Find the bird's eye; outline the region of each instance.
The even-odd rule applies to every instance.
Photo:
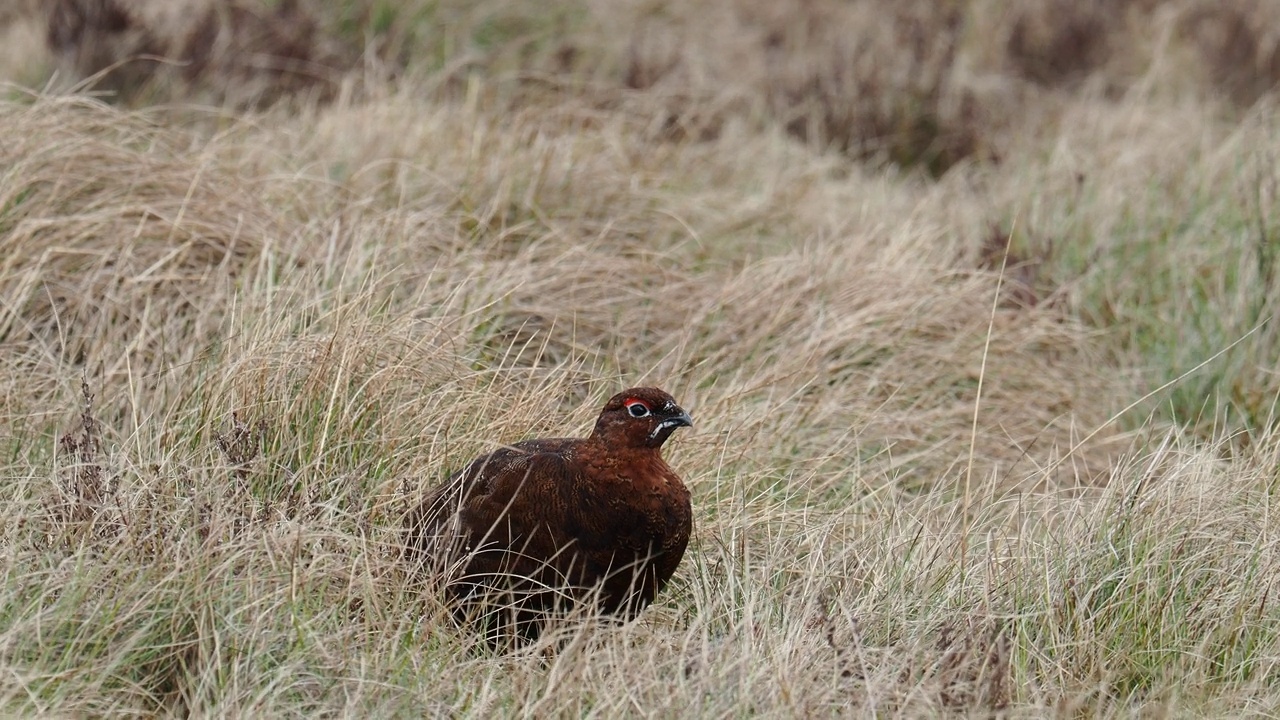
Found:
[[[644,403],[638,402],[633,402],[626,406],[628,412],[632,417],[639,418],[645,417],[650,414],[650,410]]]

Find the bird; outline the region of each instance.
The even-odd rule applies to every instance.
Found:
[[[692,527],[691,492],[660,454],[664,444],[676,429],[693,426],[692,418],[666,391],[653,387],[633,387],[613,396],[603,407],[588,438],[524,439],[477,458],[428,494],[424,502],[406,517],[408,556],[443,577],[445,594],[458,624],[477,626],[493,649],[513,649],[537,641],[552,619],[589,603],[605,618],[630,621],[652,602],[674,574],[686,550]]]

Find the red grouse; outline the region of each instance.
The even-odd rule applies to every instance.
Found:
[[[532,641],[541,634],[549,617],[590,601],[604,614],[631,618],[652,602],[674,573],[684,553],[691,530],[690,492],[659,454],[663,444],[676,429],[693,425],[690,417],[669,394],[656,388],[640,387],[624,391],[607,401],[589,437],[525,440],[477,458],[433,492],[409,519],[409,552],[445,574],[445,585],[459,621],[480,623],[491,646],[500,647]]]

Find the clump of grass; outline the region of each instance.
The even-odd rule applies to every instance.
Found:
[[[5,169],[0,199],[5,305],[0,310],[0,337],[10,342],[44,341],[52,354],[96,368],[113,365],[119,358],[98,354],[105,336],[131,336],[132,360],[143,370],[158,361],[192,356],[187,338],[152,334],[162,328],[192,324],[195,338],[220,319],[222,298],[238,280],[247,279],[272,252],[266,249],[286,236],[284,216],[270,206],[245,173],[250,169],[236,161],[209,164],[177,160],[188,137],[156,128],[153,123],[70,97],[66,100],[6,104],[1,111],[14,128],[25,128],[0,150]]]
[[[1277,312],[1277,296],[1271,265],[1273,241],[1266,201],[1276,180],[1268,159],[1253,150],[1271,134],[1269,117],[1259,114],[1235,126],[1233,136],[1206,135],[1203,126],[1155,122],[1150,110],[1140,106],[1085,106],[1072,112],[1058,151],[1064,163],[1048,179],[1056,190],[1024,208],[1012,255],[1035,258],[1036,281],[1072,308],[1072,314],[1111,336],[1110,350],[1126,358],[1122,363],[1142,369],[1148,390],[1183,376],[1225,348],[1224,356],[1175,384],[1132,420],[1139,423],[1154,413],[1195,431],[1203,440],[1231,434],[1236,444],[1248,444],[1275,424],[1274,404],[1280,388],[1266,371],[1277,346],[1271,319]],[[1194,144],[1198,149],[1179,159],[1131,140],[1136,125],[1142,125],[1168,143]],[[1072,158],[1083,155],[1099,159],[1086,165]]]
[[[1276,647],[1274,589],[1267,573],[1276,560],[1267,509],[1271,495],[1270,470],[1229,473],[1207,454],[1184,452],[1176,442],[1168,442],[1145,457],[1135,458],[1109,486],[1096,516],[1072,526],[1077,549],[1073,557],[1053,566],[1052,578],[1045,584],[1048,613],[1037,629],[1039,646],[1058,648],[1042,658],[1081,685],[1100,687],[1106,697],[1128,700],[1139,698],[1176,702],[1182,683],[1246,687],[1272,682],[1276,669],[1265,648]],[[1097,644],[1073,644],[1071,638],[1097,637]]]

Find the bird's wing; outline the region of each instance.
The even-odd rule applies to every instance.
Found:
[[[517,443],[476,459],[435,490],[423,505],[414,523],[423,545],[437,545],[442,541],[462,541],[471,550],[483,545],[507,545],[530,532],[563,505],[560,497],[566,485],[573,482],[574,475],[563,452],[565,440],[537,440]]]

